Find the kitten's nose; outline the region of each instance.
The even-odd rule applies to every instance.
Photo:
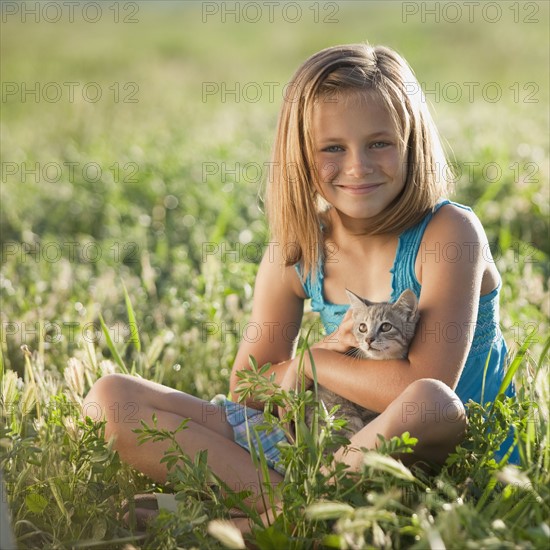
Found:
[[[373,338],[365,338],[365,342],[370,346],[372,344]]]

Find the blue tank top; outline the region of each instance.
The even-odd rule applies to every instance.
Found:
[[[455,391],[464,404],[471,399],[477,402],[494,401],[505,374],[507,347],[499,325],[499,295],[501,282],[491,293],[480,296],[476,326],[470,350]],[[390,271],[392,292],[389,302],[394,302],[405,289],[411,289],[420,298],[421,286],[416,277],[415,264],[424,232],[434,214],[444,205],[451,204],[465,210],[472,211],[469,207],[447,200],[441,200],[419,223],[400,234],[394,264]],[[311,309],[320,313],[321,320],[327,334],[332,333],[340,324],[350,304],[335,304],[325,300],[323,291],[324,269],[321,261],[314,276],[310,273],[302,285],[307,297],[311,299]],[[506,393],[509,397],[515,395],[515,388],[511,384]],[[506,441],[501,448],[505,452],[513,440]],[[518,458],[516,448],[510,460]],[[296,269],[301,277],[301,266],[297,264]],[[486,363],[487,369],[483,385],[484,374]]]

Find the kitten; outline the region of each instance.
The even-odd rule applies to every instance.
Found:
[[[376,303],[363,299],[346,289],[350,301],[353,320],[353,333],[359,345],[346,354],[355,357],[373,359],[396,359],[406,357],[410,343],[413,337],[419,316],[417,311],[418,303],[416,296],[410,289],[405,290],[395,303],[384,302]],[[340,406],[335,418],[344,418],[348,421],[347,428],[354,434],[375,418],[378,414],[352,402],[319,385],[318,390],[318,400],[323,402],[328,412],[336,405]],[[305,416],[306,424],[311,428],[313,416],[313,407],[307,407]]]

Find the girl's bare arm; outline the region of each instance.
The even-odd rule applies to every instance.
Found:
[[[281,384],[294,353],[303,313],[303,304],[305,296],[294,267],[283,267],[282,262],[282,252],[276,243],[270,243],[260,264],[255,284],[252,314],[249,323],[249,330],[244,330],[242,340],[233,367],[230,379],[230,389],[233,399],[238,399],[235,391],[239,380],[236,374],[240,369],[249,369],[249,356],[254,356],[259,366],[271,362],[272,366],[268,374],[274,373],[276,382]],[[248,402],[250,406],[261,408],[261,404]]]

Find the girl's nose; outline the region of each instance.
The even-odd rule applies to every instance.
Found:
[[[374,170],[367,154],[362,151],[357,151],[359,152],[352,153],[349,159],[348,167],[346,171],[349,176],[359,179],[363,178],[367,175],[372,174]]]

